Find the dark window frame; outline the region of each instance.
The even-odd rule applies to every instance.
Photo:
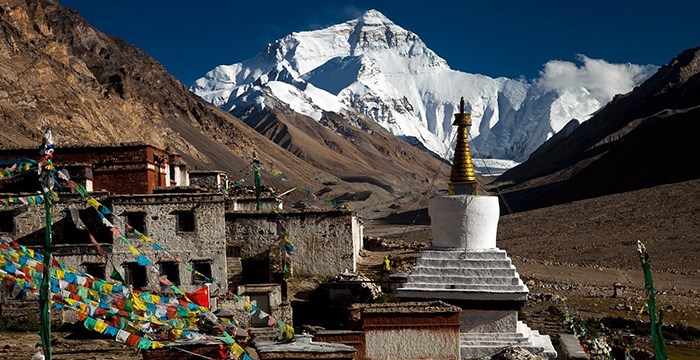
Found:
[[[174,285],[177,286],[181,285],[180,278],[180,272],[179,263],[174,261],[162,261],[158,262],[159,268],[161,274],[166,276],[169,281]]]
[[[146,212],[140,211],[136,211],[132,212],[126,212],[123,214],[126,223],[134,229],[146,235],[148,234],[146,223]],[[128,232],[133,238],[133,233]]]
[[[211,280],[212,278],[212,260],[208,259],[204,259],[200,260],[191,260],[190,262],[193,269],[191,276],[192,276],[191,281],[191,285],[202,285],[206,283],[206,280],[200,276],[195,274],[194,271],[198,271],[207,277]]]
[[[240,258],[241,256],[241,246],[237,245],[227,245],[226,248],[226,257],[229,258],[236,258],[236,257]]]
[[[0,211],[0,233],[15,233],[15,228],[14,219],[16,215],[13,211]]]
[[[133,286],[134,289],[141,290],[148,286],[148,272],[146,267],[142,266],[135,262],[130,262],[122,264],[125,274],[125,280],[127,284]],[[138,277],[135,275],[143,275],[142,277]]]
[[[178,233],[191,233],[196,232],[196,217],[194,211],[175,211],[176,219],[176,228]]]
[[[105,279],[106,277],[106,264],[104,263],[97,263],[88,262],[81,264],[81,265],[86,273],[100,279]],[[98,274],[97,272],[93,270],[96,268],[101,268],[101,269]]]

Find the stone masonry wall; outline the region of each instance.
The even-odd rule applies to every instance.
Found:
[[[52,243],[54,247],[53,254],[57,260],[75,268],[80,268],[89,263],[104,263],[94,245],[89,241],[88,232],[92,233],[105,251],[109,252],[111,247],[112,239],[111,233],[102,225],[92,208],[76,195],[61,194],[61,199],[52,205]],[[13,213],[14,232],[6,234],[15,240],[36,250],[42,249],[45,239],[45,210],[43,205],[33,206],[23,206],[19,204],[4,210]],[[74,228],[73,222],[70,217],[68,210],[69,205],[75,206],[79,211],[81,220],[85,223],[88,231],[67,231],[67,227]],[[106,194],[97,193],[93,195],[102,202]]]
[[[146,229],[139,229],[149,236],[171,254],[178,257],[188,264],[194,261],[210,261],[213,283],[210,289],[212,295],[225,293],[227,289],[224,214],[224,202],[222,196],[207,194],[160,194],[156,195],[115,196],[111,200],[114,215],[120,217],[120,221],[113,221],[123,233],[127,233],[124,228],[128,213],[145,213],[144,224]],[[170,262],[174,259],[164,251],[155,251],[151,243],[144,243],[128,234],[139,250],[158,266],[158,261]],[[114,264],[118,266],[134,262],[134,257],[125,244],[115,240],[112,251]],[[180,288],[185,291],[192,291],[202,287],[202,284],[193,284],[193,274],[186,270],[183,265],[178,264]],[[178,231],[177,214],[192,212],[195,220],[194,231]],[[161,287],[155,273],[148,271],[147,291],[160,291]]]
[[[360,246],[358,239],[361,235],[354,234],[360,227],[352,222],[358,222],[354,214],[342,214],[338,212],[301,212],[297,213],[282,213],[296,251],[292,256],[292,267],[294,276],[326,277],[336,275],[346,270],[355,270],[356,259]],[[283,259],[283,230],[277,220],[277,213],[246,213],[228,212],[226,218],[226,233],[227,245],[240,247],[240,255],[243,260],[270,252],[272,272],[280,271]]]

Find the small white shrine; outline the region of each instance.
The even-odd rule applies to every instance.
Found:
[[[464,102],[462,98],[459,114],[455,114],[454,125],[458,126],[457,142],[450,181],[449,196],[436,197],[429,201],[429,212],[433,239],[431,249],[424,251],[409,275],[406,283],[398,288],[398,296],[403,300],[439,299],[461,307],[460,352],[462,360],[489,357],[509,347],[521,347],[553,359],[557,356],[549,337],[531,329],[518,319],[518,311],[525,303],[529,290],[522,281],[507,253],[496,246],[496,237],[500,211],[498,197],[477,195],[477,184],[468,144],[468,128],[471,124],[470,114],[464,113]]]

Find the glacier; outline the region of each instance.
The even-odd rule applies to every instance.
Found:
[[[538,147],[574,119],[580,123],[588,119],[616,94],[628,92],[654,73],[658,67],[651,65],[613,64],[579,55],[580,67],[571,62],[556,60],[546,63],[539,79],[532,80],[496,78],[453,70],[415,34],[398,26],[377,10],[369,10],[358,18],[319,30],[294,32],[268,45],[254,58],[230,65],[219,65],[194,82],[190,90],[212,104],[243,118],[272,104],[265,99],[272,96],[295,111],[319,121],[325,112],[347,113],[358,112],[371,118],[391,133],[446,159],[450,160],[455,128],[451,125],[460,97],[464,97],[467,111],[472,114],[472,152],[476,157],[494,159],[490,163],[505,169],[525,160]]]

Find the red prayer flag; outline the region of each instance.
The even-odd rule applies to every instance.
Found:
[[[187,297],[195,304],[209,308],[210,307],[209,288],[206,286],[196,291],[191,293],[185,293]]]
[[[126,345],[133,347],[136,347],[141,339],[142,338],[138,336],[130,333],[126,341]]]
[[[173,285],[171,281],[170,282],[166,275],[161,275],[159,278],[159,280],[162,284],[166,286],[170,286]]]

